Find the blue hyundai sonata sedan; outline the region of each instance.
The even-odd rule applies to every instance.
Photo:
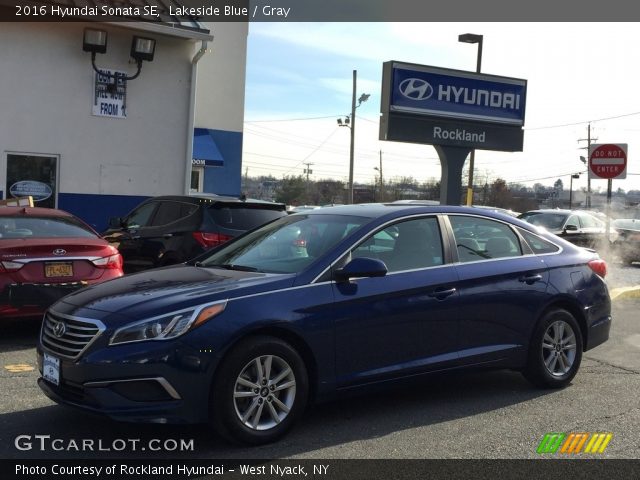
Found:
[[[257,444],[276,440],[291,428],[310,402],[328,399],[340,393],[431,373],[475,367],[519,369],[537,387],[556,388],[568,385],[579,369],[583,352],[607,341],[611,322],[610,297],[605,283],[606,265],[594,252],[573,245],[530,224],[498,213],[462,207],[406,205],[353,205],[319,209],[284,217],[254,230],[187,263],[131,275],[74,292],[53,305],[45,315],[38,348],[41,389],[54,401],[107,415],[118,420],[153,422],[210,422],[219,434],[234,441]]]

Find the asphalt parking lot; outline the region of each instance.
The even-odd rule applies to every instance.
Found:
[[[537,458],[536,448],[547,432],[609,432],[614,435],[606,450],[598,458],[640,458],[640,343],[640,298],[620,298],[614,301],[614,321],[610,341],[585,355],[580,372],[569,388],[553,391],[535,390],[517,372],[505,371],[439,376],[415,385],[376,395],[346,399],[315,407],[289,436],[275,444],[250,449],[230,446],[211,434],[206,427],[124,424],[56,405],[45,397],[37,387],[34,348],[40,322],[7,322],[0,327],[0,458],[199,458],[203,459],[274,458],[336,459],[341,458]],[[640,285],[640,264],[629,267],[612,266],[609,277],[610,288]],[[149,447],[155,438],[157,446],[168,440],[190,444],[192,448],[182,451],[171,442],[160,451]],[[94,449],[83,451],[68,447],[70,442],[88,440],[93,441]],[[50,436],[43,448],[36,435]],[[60,450],[51,448],[52,439],[59,439]],[[120,449],[125,440],[126,448]]]

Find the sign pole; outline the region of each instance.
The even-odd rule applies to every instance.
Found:
[[[606,240],[610,242],[610,219],[611,211],[612,189],[612,178],[608,179],[607,196],[606,220]]]

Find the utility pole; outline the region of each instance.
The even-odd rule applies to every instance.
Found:
[[[312,163],[308,162],[304,162],[302,163],[308,167],[302,171],[306,174],[306,180],[307,186],[305,196],[305,201],[308,205],[311,201],[310,194],[310,182],[309,175],[313,173],[313,172],[310,167],[314,164]]]
[[[374,167],[375,169],[379,171],[380,179],[380,192],[379,201],[382,203],[384,200],[384,184],[383,179],[382,158],[382,152],[380,149],[379,154],[379,167]]]
[[[587,150],[587,157],[580,156],[580,160],[584,163],[587,168],[587,208],[591,208],[591,180],[589,177],[589,173],[588,152],[590,151],[590,147],[592,142],[596,142],[598,140],[597,138],[593,139],[591,137],[591,125],[589,121],[588,126],[588,135],[586,139],[578,139],[578,142],[587,141],[587,147],[580,147]]]
[[[303,164],[307,166],[307,168],[303,170],[303,174],[304,172],[306,175],[306,180],[308,184],[309,182],[309,175],[313,173],[313,172],[310,168],[311,165],[315,165],[312,163],[307,163],[309,162]]]

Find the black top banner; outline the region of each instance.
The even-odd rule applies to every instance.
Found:
[[[600,22],[640,20],[640,5],[626,0],[559,2],[555,0],[539,0],[527,2],[514,2],[510,0],[458,0],[443,2],[414,0],[173,0],[0,0],[0,21],[127,21],[138,20],[171,23],[194,21],[208,22],[396,22],[471,21],[475,22],[506,21],[586,21]]]

